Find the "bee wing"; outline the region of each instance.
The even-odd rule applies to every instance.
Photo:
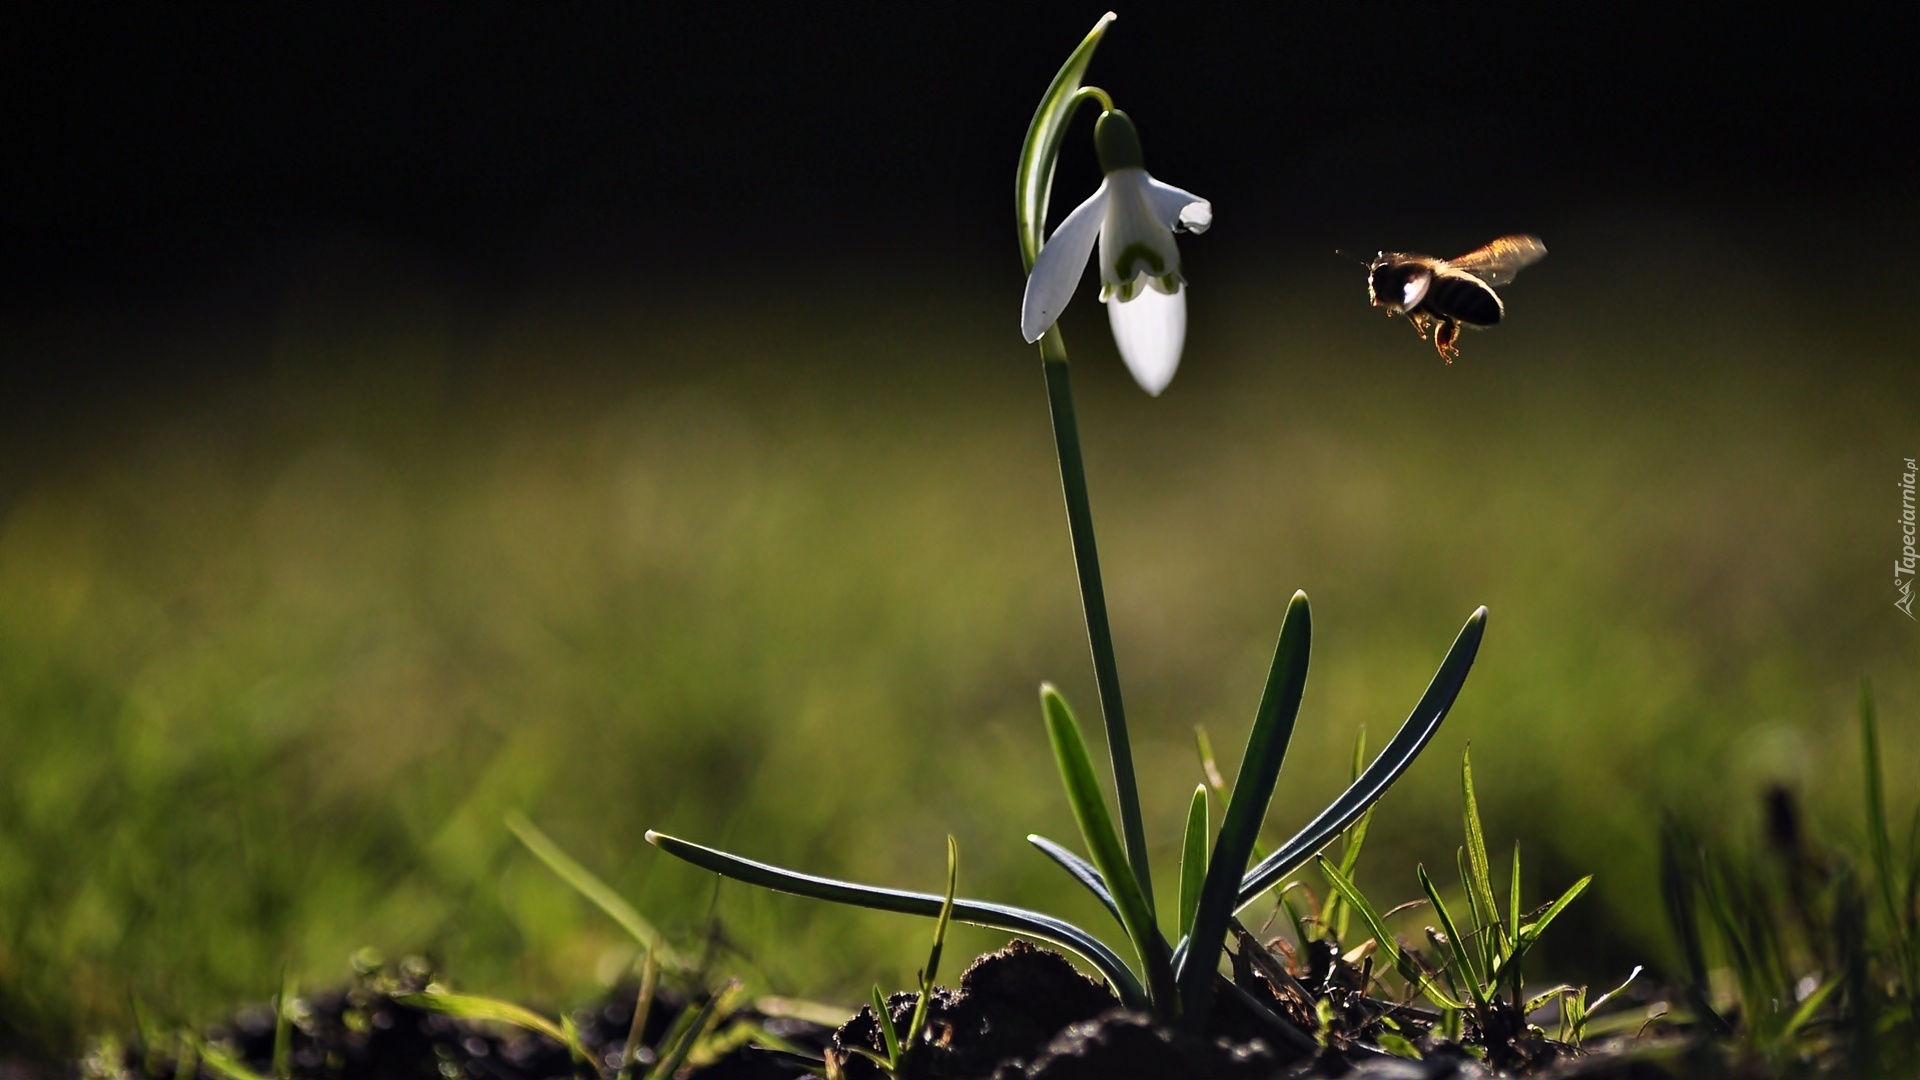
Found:
[[[1448,261],[1448,267],[1471,274],[1491,286],[1500,286],[1511,282],[1520,270],[1538,261],[1548,253],[1544,243],[1531,235],[1513,235],[1499,238],[1471,253]]]

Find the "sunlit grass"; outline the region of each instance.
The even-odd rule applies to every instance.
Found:
[[[967,850],[967,890],[1097,923],[1100,912],[1019,836],[1074,833],[1032,704],[1043,678],[1094,701],[1038,378],[1006,305],[903,291],[875,317],[821,292],[789,301],[627,296],[467,312],[424,290],[334,285],[289,298],[263,351],[209,359],[252,372],[218,393],[182,394],[64,447],[59,468],[18,480],[0,511],[0,1038],[26,1046],[127,1019],[131,999],[173,1021],[276,991],[285,966],[307,987],[343,978],[352,949],[431,950],[464,989],[527,1001],[565,1001],[631,958],[624,935],[515,843],[502,814],[519,808],[668,932],[696,941],[707,926],[714,881],[647,847],[645,827],[679,828],[786,866],[937,891],[948,832]],[[1406,329],[1367,312],[1355,281],[1198,287],[1186,369],[1164,399],[1147,400],[1100,345],[1097,309],[1071,317],[1088,465],[1150,836],[1168,866],[1177,860],[1199,722],[1235,761],[1288,595],[1307,588],[1320,615],[1302,718],[1272,820],[1300,821],[1345,785],[1354,729],[1392,730],[1473,604],[1493,610],[1474,676],[1434,749],[1380,805],[1361,872],[1371,897],[1397,904],[1414,857],[1445,866],[1458,839],[1458,777],[1444,764],[1470,738],[1488,831],[1523,840],[1541,893],[1598,874],[1539,965],[1573,980],[1671,956],[1653,887],[1661,811],[1716,817],[1738,835],[1764,782],[1793,783],[1837,836],[1858,828],[1852,694],[1863,673],[1880,688],[1884,761],[1920,754],[1914,630],[1892,607],[1897,464],[1914,453],[1912,417],[1881,379],[1882,343],[1695,291],[1637,321],[1605,272],[1574,269],[1513,302],[1516,316],[1443,369]],[[785,992],[856,1000],[874,980],[905,987],[925,949],[925,925],[724,886],[714,909],[742,972]],[[1896,822],[1912,811],[1914,776],[1894,766],[1886,789]],[[955,926],[954,957],[997,942]]]

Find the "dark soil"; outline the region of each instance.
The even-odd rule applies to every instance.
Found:
[[[1646,1080],[1673,1077],[1765,1078],[1785,1075],[1744,1060],[1721,1044],[1666,1038],[1626,1040],[1597,1052],[1552,1043],[1518,1022],[1506,1032],[1466,1032],[1467,1047],[1434,1037],[1427,1014],[1363,994],[1369,972],[1347,963],[1331,947],[1284,958],[1237,929],[1232,979],[1221,978],[1204,1034],[1182,1034],[1122,1008],[1104,986],[1081,974],[1060,954],[1018,941],[972,962],[955,989],[935,989],[924,1040],[905,1060],[899,1080],[1303,1080],[1336,1076],[1360,1080],[1440,1080],[1520,1074],[1566,1080]],[[396,997],[424,989],[425,970],[369,972],[348,989],[302,999],[291,1012],[288,1071],[295,1080],[540,1080],[613,1078],[621,1071],[639,991],[629,986],[569,1016],[595,1061],[580,1061],[547,1037],[494,1023],[460,1020],[418,1008]],[[852,1080],[884,1080],[885,1072],[855,1050],[883,1051],[876,1014],[866,1007],[835,1029],[746,1006],[718,1019],[709,1032],[751,1034],[717,1056],[681,1068],[678,1080],[793,1080],[822,1074]],[[67,1069],[36,1072],[0,1064],[0,1080],[161,1077],[236,1080],[204,1062],[182,1070],[183,1041],[163,1046],[121,1048],[111,1042]],[[202,1038],[260,1077],[273,1077],[276,1024],[271,1008],[247,1011]],[[662,990],[648,1012],[632,1075],[645,1078],[677,1017],[702,1004]],[[904,1036],[916,997],[903,991],[887,1001],[890,1023]],[[1379,1042],[1389,1032],[1419,1050],[1418,1060],[1386,1055]],[[769,1050],[754,1042],[783,1042],[786,1050]]]

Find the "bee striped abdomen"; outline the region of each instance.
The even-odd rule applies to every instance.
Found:
[[[1465,324],[1477,327],[1489,327],[1498,323],[1503,315],[1503,305],[1493,288],[1471,275],[1459,272],[1443,273],[1436,274],[1420,306],[1435,315],[1449,317]]]

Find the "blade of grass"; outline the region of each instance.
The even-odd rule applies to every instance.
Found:
[[[1678,822],[1670,817],[1663,822],[1660,844],[1660,879],[1662,895],[1669,919],[1680,945],[1687,976],[1683,989],[1692,1009],[1718,1032],[1729,1035],[1732,1025],[1712,1007],[1707,973],[1708,968],[1697,900],[1697,864],[1692,855],[1696,845]]]
[[[1701,881],[1709,912],[1713,917],[1729,956],[1742,996],[1742,1011],[1749,1028],[1757,1028],[1766,1023],[1770,1015],[1768,989],[1760,984],[1751,948],[1731,905],[1712,857],[1704,850],[1700,852]]]
[[[1204,1023],[1228,920],[1234,913],[1241,883],[1282,767],[1306,684],[1311,647],[1311,613],[1306,593],[1297,591],[1289,602],[1256,716],[1208,866],[1192,923],[1181,928],[1189,946],[1177,975],[1183,1022],[1196,1031]]]
[[[1369,827],[1373,808],[1369,807],[1347,831],[1340,864],[1343,874],[1352,877]],[[1336,938],[1345,939],[1348,926],[1347,913],[1343,910],[1338,892],[1331,890],[1320,913],[1321,923],[1332,927]],[[1366,763],[1366,728],[1364,724],[1358,729],[1351,761],[1349,783],[1358,781]]]
[[[1904,970],[1908,965],[1908,952],[1912,945],[1907,939],[1908,928],[1898,898],[1900,876],[1894,865],[1891,835],[1888,823],[1875,707],[1870,683],[1863,678],[1860,688],[1859,706],[1870,850],[1895,954]],[[1907,993],[1913,996],[1912,974],[1903,970],[1908,985]]]
[[[500,1022],[539,1033],[587,1060],[593,1060],[575,1034],[534,1011],[510,1002],[481,996],[432,992],[394,994],[392,1000],[416,1008],[459,1018]]]
[[[1356,782],[1283,846],[1248,872],[1241,882],[1236,910],[1243,909],[1267,890],[1314,857],[1328,843],[1372,806],[1411,764],[1428,743],[1454,703],[1470,669],[1484,633],[1487,609],[1481,606],[1467,620],[1419,702],[1395,736]]]
[[[1500,922],[1499,909],[1492,888],[1491,865],[1472,777],[1469,748],[1462,755],[1461,778],[1463,798],[1463,822],[1466,839],[1467,863],[1472,875],[1465,883],[1473,912],[1483,964],[1482,970],[1491,970],[1497,959],[1497,926]]]
[[[1053,686],[1045,683],[1041,689],[1043,712],[1053,752],[1073,815],[1081,830],[1094,865],[1099,868],[1115,900],[1123,924],[1133,944],[1153,1000],[1163,1007],[1172,1000],[1173,978],[1166,941],[1157,927],[1151,906],[1146,900],[1109,813],[1084,741],[1069,706]]]
[[[199,1057],[201,1050],[201,1044],[197,1038],[190,1034],[182,1034],[177,1039],[178,1046],[174,1072],[174,1080],[195,1080],[200,1075],[199,1066]]]
[[[931,996],[936,980],[957,886],[957,842],[950,834],[947,839],[948,873],[944,907],[936,922],[935,932],[927,963],[921,975],[920,990],[909,1024],[905,1054],[918,1045],[927,1020]]]
[[[1509,942],[1516,939],[1522,922],[1522,883],[1520,842],[1516,840],[1513,851],[1510,876],[1509,919],[1506,929]]]
[[[595,875],[565,853],[560,847],[523,815],[510,810],[505,816],[505,824],[529,851],[577,892],[601,909],[648,951],[658,954],[663,967],[684,971],[690,964],[665,942],[663,935],[619,894]]]
[[[1220,771],[1207,729],[1203,724],[1195,724],[1196,748],[1205,781],[1215,796],[1225,803],[1227,796],[1224,776]]]
[[[898,1070],[902,1054],[898,1033],[894,1029],[892,1015],[886,999],[879,985],[875,984],[871,991],[871,1005],[875,1018],[875,1024],[882,1036],[889,1070]]]
[[[945,897],[863,885],[800,873],[743,858],[650,830],[646,840],[672,855],[714,873],[760,887],[821,900],[936,919],[945,903]],[[1054,944],[1086,959],[1105,978],[1128,1008],[1145,1008],[1149,1002],[1143,985],[1115,952],[1081,928],[1044,914],[1010,906],[956,898],[951,917],[965,923],[1021,934]]]
[[[1583,1003],[1578,1017],[1571,1026],[1569,1042],[1577,1043],[1581,1041],[1586,1027],[1592,1016],[1613,998],[1634,982],[1643,971],[1643,966],[1636,965],[1623,982],[1590,1003]]]
[[[1529,1016],[1555,998],[1576,993],[1579,989],[1568,984],[1561,984],[1531,997],[1525,1000],[1521,1009],[1521,1016]]]
[[[1515,945],[1498,969],[1491,973],[1490,981],[1495,983],[1518,969],[1522,960],[1551,924],[1572,902],[1585,892],[1593,880],[1593,875],[1589,874],[1578,880],[1557,898],[1535,921],[1520,928]]]
[[[1198,906],[1207,853],[1207,830],[1209,822],[1207,785],[1201,784],[1196,786],[1189,808],[1183,837],[1178,915],[1178,926],[1184,929],[1191,926]]]
[[[1522,901],[1521,844],[1516,840],[1513,851],[1510,875],[1509,920],[1502,930],[1502,944],[1499,957],[1503,964],[1517,949],[1523,912]],[[1518,998],[1525,982],[1518,962],[1512,965],[1510,976],[1514,998]]]
[[[283,970],[282,986],[276,1002],[275,1032],[272,1056],[272,1067],[277,1080],[291,1080],[293,1003],[297,990],[297,985],[290,970]]]
[[[1205,725],[1195,724],[1196,746],[1205,782],[1213,799],[1224,806],[1228,803],[1229,793],[1223,776],[1220,771],[1211,741]],[[1256,841],[1253,851],[1255,860],[1265,859],[1268,854],[1262,845]],[[1184,920],[1181,927],[1190,925]]]
[[[659,1060],[649,1074],[649,1080],[671,1080],[715,1019],[723,999],[730,998],[740,984],[736,981],[731,981],[708,998],[671,1051]],[[890,1023],[883,1021],[883,1027],[890,1027]]]
[[[1098,868],[1064,846],[1037,834],[1029,834],[1027,840],[1063,868],[1098,899],[1124,928],[1119,909]]]
[[[216,1045],[207,1042],[197,1037],[191,1037],[190,1043],[203,1065],[209,1070],[229,1080],[269,1080],[252,1069],[244,1061]]]
[[[1464,1009],[1464,1003],[1448,995],[1425,975],[1398,944],[1380,916],[1351,880],[1339,872],[1337,866],[1323,856],[1315,856],[1317,865],[1332,887],[1338,890],[1367,925],[1378,948],[1399,973],[1436,1004],[1448,1009]]]
[[[1791,1015],[1782,1028],[1779,1037],[1782,1041],[1791,1039],[1816,1016],[1819,1010],[1840,986],[1840,978],[1828,978],[1805,998]]]
[[[1472,945],[1461,938],[1455,921],[1442,899],[1438,889],[1422,865],[1417,865],[1417,877],[1440,921],[1447,938],[1447,946],[1454,959],[1455,966],[1459,968],[1474,1004],[1484,1010],[1488,1005],[1483,977],[1484,970],[1475,960]]]
[[[625,1080],[632,1076],[658,990],[660,966],[654,951],[648,949],[644,954],[642,977],[631,1018],[628,1036],[623,1048],[619,1078]]]

